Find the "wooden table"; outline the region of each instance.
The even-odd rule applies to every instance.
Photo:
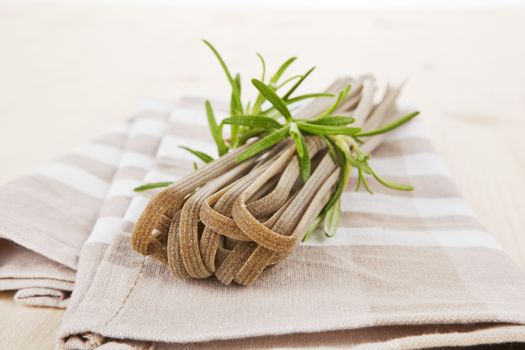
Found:
[[[263,11],[183,10],[165,5],[144,5],[114,6],[100,4],[29,6],[8,2],[0,4],[0,161],[2,165],[0,181],[11,179],[91,138],[112,124],[132,113],[139,98],[146,96],[170,99],[182,95],[226,96],[226,85],[216,63],[199,39],[208,38],[219,48],[229,63],[246,76],[260,70],[254,53],[260,50],[273,67],[291,55],[298,55],[297,72],[315,64],[318,68],[308,84],[309,89],[327,84],[338,75],[372,72],[382,79],[397,82],[409,78],[401,102],[421,109],[437,149],[448,165],[459,187],[483,222],[502,244],[517,263],[525,267],[525,10],[393,12]],[[6,349],[51,349],[63,311],[20,306],[11,301],[11,293],[0,293],[0,346]]]

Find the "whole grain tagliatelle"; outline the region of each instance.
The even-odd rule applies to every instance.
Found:
[[[238,164],[234,159],[250,145],[236,149],[179,180],[153,197],[136,224],[132,237],[132,247],[142,255],[151,255],[169,265],[174,276],[188,278],[204,278],[214,276],[225,285],[234,282],[244,285],[251,285],[266,268],[287,258],[301,241],[335,191],[336,184],[340,181],[340,169],[333,160],[321,138],[308,135],[306,143],[312,166],[312,173],[307,182],[302,182],[295,148],[290,140],[284,140],[261,155]],[[373,77],[364,76],[352,82],[352,88],[336,110],[338,116],[352,116],[356,118],[355,124],[365,131],[376,129],[391,122],[395,116],[396,100],[401,88],[388,88],[381,101],[374,105],[374,95],[377,89]],[[300,110],[298,114],[303,118],[313,117],[325,109],[328,102],[318,99]],[[380,144],[384,135],[380,134],[366,139],[361,147],[370,153]],[[343,77],[330,86],[327,92],[336,94],[352,81]]]

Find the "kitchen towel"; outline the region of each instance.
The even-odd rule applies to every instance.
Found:
[[[415,186],[415,192],[398,192],[373,185],[374,195],[349,189],[343,194],[341,227],[331,240],[316,233],[285,261],[270,269],[251,287],[224,286],[214,280],[182,280],[173,277],[168,268],[152,258],[139,255],[130,248],[130,234],[137,219],[154,191],[135,193],[133,188],[143,183],[178,179],[192,171],[193,158],[177,145],[188,145],[206,151],[214,149],[208,133],[202,101],[186,99],[176,103],[150,101],[132,118],[91,143],[29,175],[2,186],[0,190],[0,238],[0,289],[17,289],[16,298],[23,303],[67,307],[56,345],[65,349],[88,349],[269,348],[306,347],[377,349],[411,349],[525,342],[525,275],[481,226],[468,206],[460,197],[444,166],[434,152],[422,129],[421,122],[416,120],[390,134],[374,153],[371,163],[381,175]]]

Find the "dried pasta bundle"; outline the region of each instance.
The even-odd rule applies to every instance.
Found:
[[[410,186],[394,184],[378,176],[367,163],[371,153],[380,143],[385,133],[413,118],[416,112],[396,120],[396,100],[401,88],[387,88],[381,101],[375,105],[374,98],[377,88],[374,77],[364,76],[357,79],[343,78],[337,80],[324,93],[304,95],[315,99],[292,116],[288,106],[292,104],[290,94],[279,97],[277,80],[272,78],[269,85],[254,79],[253,83],[260,93],[253,107],[243,107],[240,101],[240,79],[232,77],[215,49],[207,43],[219,59],[232,85],[232,110],[229,117],[217,125],[210,104],[206,105],[212,134],[216,142],[220,157],[214,160],[201,152],[189,150],[208,163],[182,179],[170,185],[153,197],[137,222],[132,237],[132,247],[141,254],[153,256],[168,265],[175,276],[186,278],[206,278],[213,276],[222,283],[227,285],[233,282],[243,285],[253,284],[265,269],[287,258],[301,242],[324,221],[324,231],[327,236],[333,235],[338,224],[340,195],[349,182],[351,168],[355,168],[358,174],[358,187],[361,183],[368,189],[367,174],[387,186],[401,190],[411,190]],[[231,124],[232,137],[229,141],[222,139],[222,126]],[[288,60],[276,74],[280,76],[289,64]],[[271,103],[271,107],[263,111],[263,102]],[[301,83],[311,70],[298,78]],[[336,96],[335,102],[327,97]]]

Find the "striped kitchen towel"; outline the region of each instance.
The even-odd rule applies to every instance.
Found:
[[[86,146],[42,168],[39,172],[8,183],[0,189],[0,237],[4,238],[1,244],[0,289],[17,289],[16,297],[19,301],[32,304],[68,307],[56,343],[62,349],[90,349],[267,348],[297,348],[414,349],[491,344],[525,343],[525,276],[477,221],[468,205],[461,199],[445,168],[424,136],[421,123],[415,121],[393,132],[375,152],[372,164],[382,175],[416,186],[415,192],[396,192],[377,186],[374,195],[349,189],[343,196],[342,225],[333,239],[315,234],[285,261],[267,270],[252,287],[224,286],[214,280],[182,280],[173,277],[168,268],[150,257],[141,256],[130,248],[130,234],[137,219],[154,191],[136,193],[131,189],[146,182],[175,180],[192,171],[192,158],[177,147],[184,143],[205,151],[213,149],[201,101],[184,100],[178,103],[151,101],[133,118]]]

